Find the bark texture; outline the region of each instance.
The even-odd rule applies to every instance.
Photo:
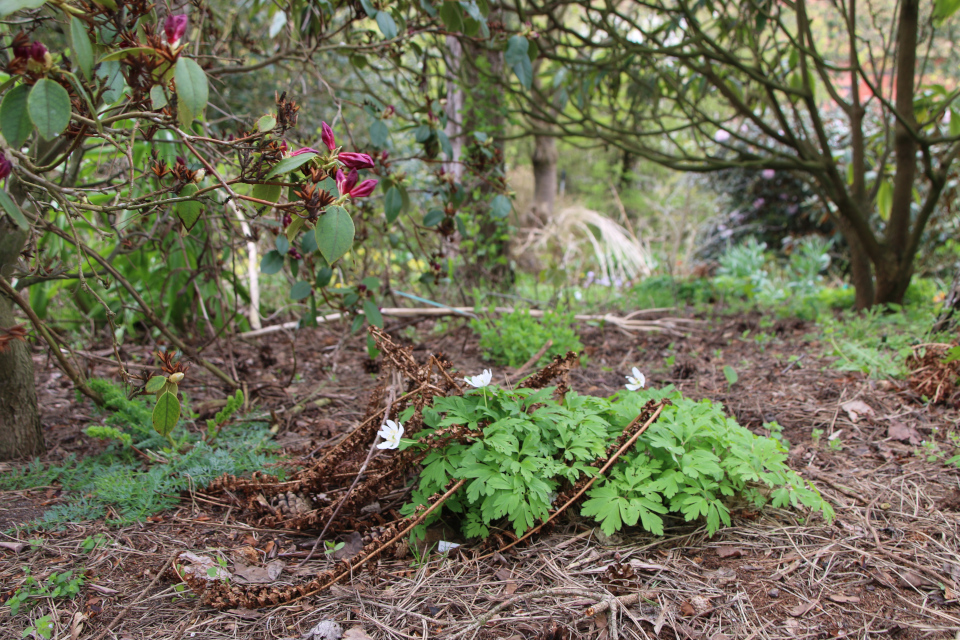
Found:
[[[533,206],[537,217],[545,221],[552,218],[557,191],[557,172],[558,154],[555,138],[546,136],[536,136],[532,160],[534,179],[534,199]]]
[[[8,460],[37,455],[45,450],[36,393],[33,362],[28,344],[21,340],[12,340],[0,353],[0,460]],[[6,215],[0,218],[0,273],[7,278],[27,239],[27,234],[14,227]],[[0,293],[0,329],[8,329],[19,324],[13,313],[13,305],[10,299]]]

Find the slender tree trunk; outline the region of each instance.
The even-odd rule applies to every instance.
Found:
[[[447,116],[447,122],[445,130],[451,145],[453,157],[443,163],[443,167],[446,172],[453,175],[457,181],[461,181],[463,177],[463,166],[461,161],[463,153],[463,133],[462,122],[465,99],[463,88],[458,80],[461,70],[463,51],[459,40],[456,36],[447,35],[446,40],[448,56],[448,67],[446,76],[447,84],[447,101],[444,109]]]
[[[34,367],[28,343],[16,338],[8,343],[0,352],[0,460],[7,460],[37,455],[45,450],[34,379]],[[0,273],[8,278],[27,239],[27,234],[14,226],[7,215],[0,218]],[[13,305],[10,299],[0,293],[0,331],[19,324],[13,313]]]
[[[547,136],[535,136],[535,144],[532,159],[534,178],[534,200],[533,205],[537,216],[543,220],[547,220],[552,217],[558,185],[557,180],[557,171],[558,155],[555,138]]]

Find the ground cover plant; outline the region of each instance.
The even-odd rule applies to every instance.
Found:
[[[540,317],[533,317],[528,308],[518,307],[509,312],[498,315],[491,314],[471,319],[471,326],[477,333],[486,357],[495,364],[518,367],[526,363],[547,346],[535,364],[548,362],[551,357],[565,355],[568,351],[581,352],[582,346],[576,334],[574,312],[562,309],[546,309]]]

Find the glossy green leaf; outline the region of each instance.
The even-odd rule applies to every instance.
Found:
[[[0,131],[10,146],[16,148],[22,147],[24,143],[32,132],[34,127],[27,110],[27,102],[30,91],[30,86],[21,84],[8,91],[0,104]]]
[[[181,406],[179,401],[173,393],[168,391],[161,394],[157,401],[152,414],[153,427],[161,436],[166,437],[170,434],[176,425],[180,416]]]
[[[292,172],[308,162],[318,155],[314,153],[305,153],[298,155],[285,158],[279,161],[265,177],[267,179],[279,175],[283,175]]]
[[[152,376],[147,382],[144,389],[147,393],[156,393],[163,389],[167,380],[166,376]]]
[[[316,238],[315,234],[312,229],[308,228],[301,238],[301,252],[305,257],[317,251]]]
[[[189,232],[195,226],[203,211],[203,204],[195,200],[179,202],[176,205],[176,213],[184,227]],[[199,190],[196,184],[191,183],[183,186],[177,197],[193,197]]]
[[[285,255],[289,251],[290,245],[288,238],[284,235],[278,235],[275,240],[276,249],[281,255]]]
[[[290,298],[296,301],[302,300],[306,298],[311,294],[312,290],[310,283],[300,280],[293,285],[290,292]]]
[[[266,132],[272,130],[276,126],[277,122],[276,117],[268,114],[263,116],[258,120],[257,127],[260,132]]]
[[[329,267],[324,267],[318,270],[315,281],[315,286],[318,288],[326,287],[331,281],[333,274],[333,270]]]
[[[181,56],[177,61],[174,74],[178,99],[178,118],[181,126],[187,127],[197,118],[203,115],[208,99],[208,82],[206,74],[194,60]]]
[[[266,253],[261,260],[260,269],[261,273],[268,275],[274,274],[278,272],[283,268],[284,262],[284,256],[275,250],[273,250]]]
[[[355,234],[355,228],[351,216],[343,207],[334,205],[327,208],[325,213],[318,220],[315,231],[317,244],[320,252],[326,260],[328,264],[332,264],[347,253],[352,248]]]
[[[403,204],[403,199],[400,190],[395,186],[391,186],[386,193],[384,201],[386,218],[388,223],[394,222],[401,212]]]
[[[71,34],[71,39],[73,54],[79,68],[87,79],[91,78],[92,71],[94,60],[93,47],[88,34],[85,23],[75,16],[72,16],[70,26]]]
[[[69,123],[71,114],[71,104],[68,92],[59,84],[47,78],[40,78],[30,91],[27,101],[27,108],[30,118],[42,137],[47,140],[52,140],[63,132]]]
[[[21,230],[27,231],[30,226],[28,221],[15,201],[4,190],[0,189],[0,206]]]

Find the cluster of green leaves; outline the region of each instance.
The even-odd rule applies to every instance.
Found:
[[[72,570],[56,573],[52,573],[42,582],[31,574],[29,567],[23,567],[26,575],[23,585],[17,589],[7,601],[12,616],[16,616],[24,604],[28,604],[41,598],[73,598],[79,594],[84,581],[83,573],[75,575]]]
[[[630,289],[626,297],[634,308],[654,308],[681,307],[685,305],[700,306],[707,304],[719,296],[712,280],[705,278],[677,279],[666,275],[659,275],[646,278]]]
[[[52,507],[38,520],[24,525],[24,529],[58,528],[66,523],[105,517],[111,511],[119,516],[110,523],[121,525],[137,521],[176,505],[181,492],[193,488],[202,488],[223,474],[240,475],[261,469],[276,460],[270,434],[265,423],[246,423],[242,426],[229,424],[220,431],[215,443],[203,441],[189,429],[187,421],[181,419],[174,432],[175,440],[191,445],[182,449],[162,449],[168,442],[153,429],[151,408],[143,397],[128,399],[120,388],[107,381],[95,379],[89,382],[106,400],[105,425],[88,427],[87,434],[93,437],[105,437],[115,440],[102,453],[79,460],[71,456],[59,464],[46,465],[36,461],[0,479],[0,489],[19,489],[56,484],[64,489],[61,503]],[[151,463],[145,466],[142,455],[131,447],[151,457]]]
[[[786,466],[787,451],[777,439],[756,436],[723,413],[722,407],[707,400],[696,402],[685,398],[672,388],[618,393],[608,399],[568,393],[561,404],[552,398],[553,388],[541,390],[486,388],[465,397],[435,398],[432,408],[424,410],[425,437],[439,429],[461,424],[484,435],[471,443],[454,443],[428,453],[412,503],[405,507],[407,514],[456,479],[469,479],[463,491],[447,500],[444,508],[460,516],[465,536],[484,537],[505,519],[519,536],[548,516],[558,492],[597,470],[590,465],[601,458],[650,400],[670,400],[658,419],[589,491],[580,514],[595,518],[607,534],[638,523],[653,534],[663,534],[665,516],[674,513],[688,522],[704,518],[710,534],[731,521],[726,499],[738,496],[760,507],[769,502],[777,507],[804,507],[821,511],[828,520],[834,513],[815,488]]]
[[[580,352],[583,347],[574,328],[575,320],[573,311],[547,309],[541,319],[532,317],[528,309],[518,307],[511,312],[496,316],[491,312],[487,318],[478,317],[471,320],[471,327],[480,336],[479,345],[486,358],[498,365],[521,366],[537,353],[551,339],[552,344],[539,361],[546,362],[556,355],[563,355],[570,351]]]

